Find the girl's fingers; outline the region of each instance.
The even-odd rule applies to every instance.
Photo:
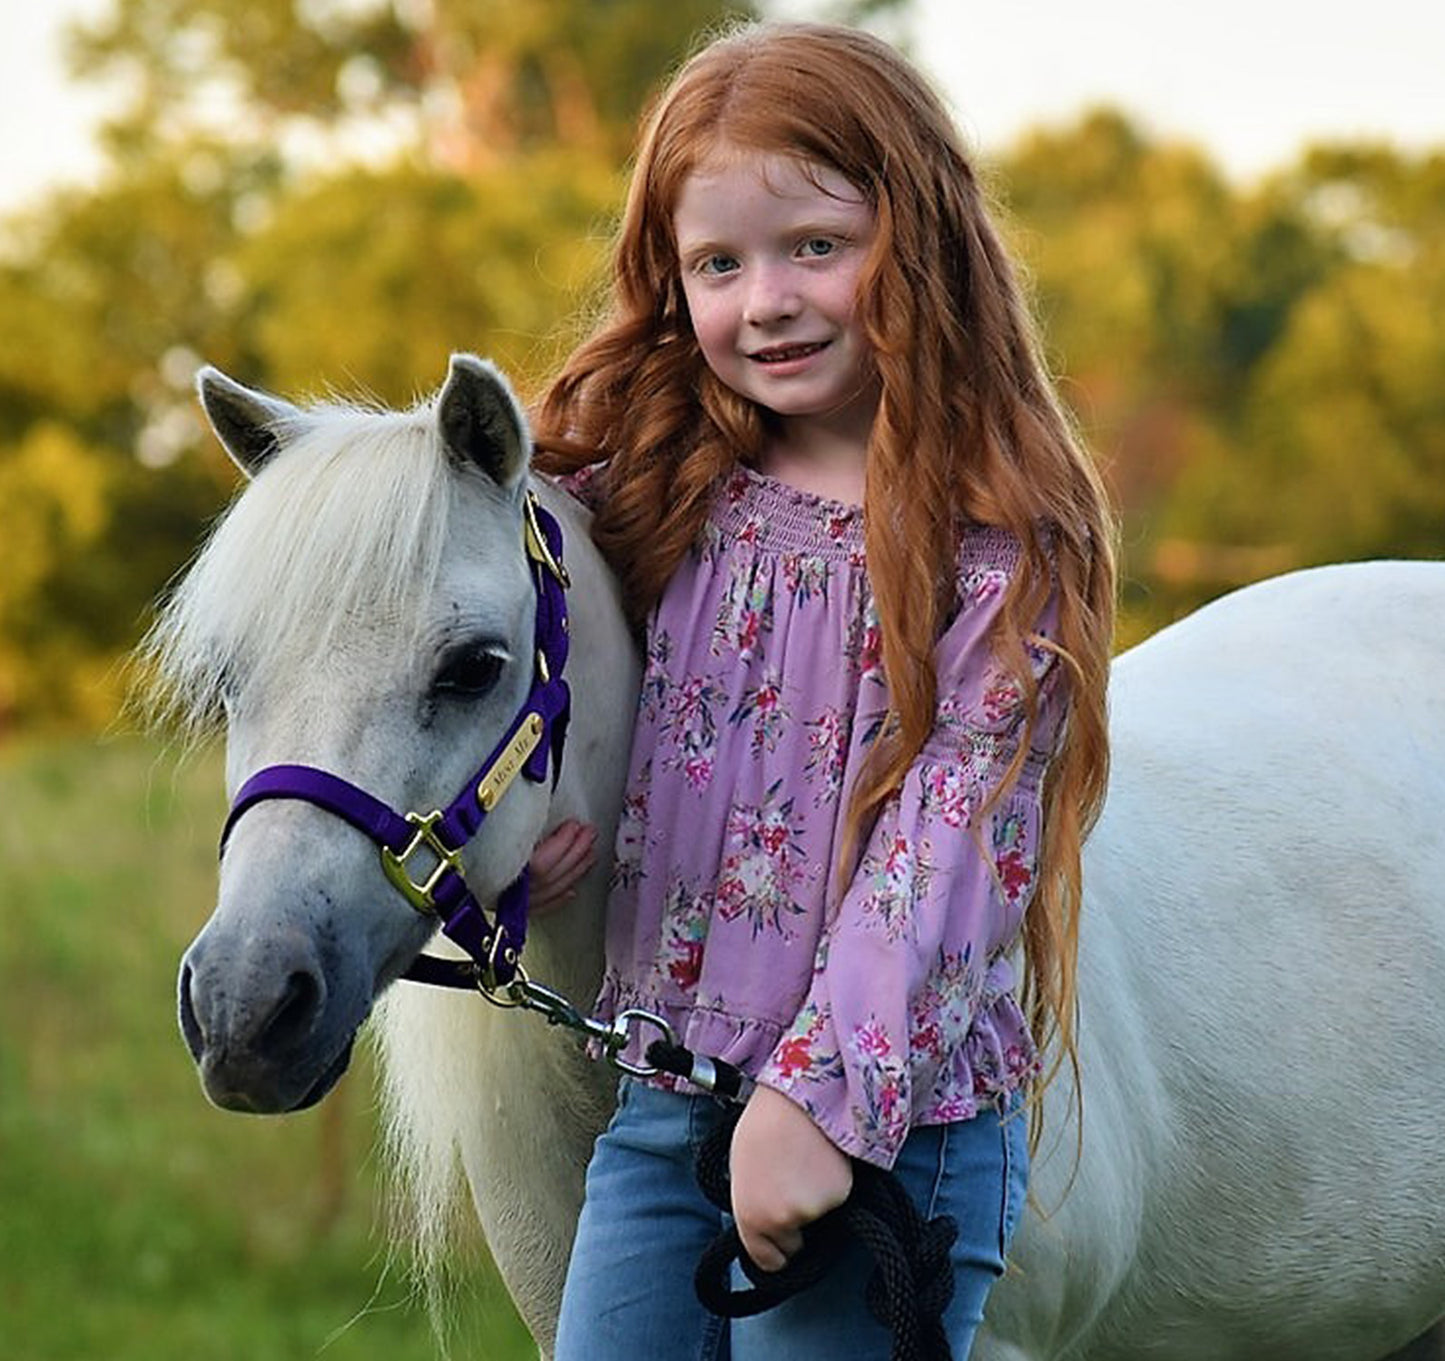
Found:
[[[595,847],[596,829],[592,825],[569,820],[561,824],[537,844],[529,863],[531,873],[530,904],[533,911],[543,911],[561,904],[571,898],[576,885],[596,863]]]
[[[803,1239],[800,1231],[789,1234],[776,1234],[768,1236],[751,1233],[739,1225],[739,1238],[749,1258],[764,1272],[780,1271],[795,1254],[802,1249]]]
[[[802,1247],[802,1228],[846,1200],[852,1186],[852,1163],[825,1135],[803,1108],[784,1095],[765,1086],[757,1086],[735,1128],[730,1152],[731,1204],[740,1239],[752,1260],[765,1271],[777,1271]]]

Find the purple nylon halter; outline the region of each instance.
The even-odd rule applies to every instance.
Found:
[[[304,800],[343,819],[380,846],[386,876],[416,910],[441,918],[443,932],[467,953],[470,961],[456,961],[421,954],[402,977],[436,985],[462,987],[506,985],[516,975],[527,929],[528,875],[526,868],[499,896],[491,918],[464,881],[459,856],[517,773],[534,782],[546,780],[550,766],[554,785],[559,774],[570,707],[569,689],[562,675],[569,647],[565,588],[570,584],[562,561],[562,532],[556,520],[528,491],[524,507],[524,538],[536,600],[534,675],[529,694],[505,735],[447,808],[426,814],[401,814],[353,783],[314,766],[280,764],[266,767],[246,780],[234,799],[220,841],[222,855],[237,820],[258,803],[278,799]],[[418,854],[428,857],[424,879],[414,878],[411,863]]]

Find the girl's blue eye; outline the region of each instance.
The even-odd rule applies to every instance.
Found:
[[[802,243],[801,250],[804,255],[814,258],[820,258],[831,254],[836,248],[836,243],[828,238],[817,237],[808,239]]]
[[[697,272],[704,275],[717,275],[729,272],[737,266],[736,260],[732,257],[720,253],[708,256],[700,260],[696,266]]]

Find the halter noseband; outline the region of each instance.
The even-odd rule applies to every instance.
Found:
[[[551,770],[554,787],[559,774],[570,707],[569,689],[562,677],[568,650],[568,624],[565,591],[571,584],[562,561],[562,532],[556,520],[528,490],[523,507],[524,545],[536,598],[533,681],[527,697],[503,738],[446,809],[402,814],[351,782],[314,766],[282,764],[266,767],[249,778],[235,796],[220,840],[221,854],[239,817],[260,802],[277,799],[304,800],[343,819],[379,846],[384,874],[416,911],[441,919],[443,933],[468,953],[468,962],[420,955],[402,977],[443,986],[497,988],[516,977],[527,926],[528,886],[527,868],[499,895],[491,918],[464,881],[461,853],[518,774],[540,784]]]

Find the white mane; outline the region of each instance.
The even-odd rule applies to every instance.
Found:
[[[219,721],[224,692],[242,679],[264,683],[295,674],[308,659],[324,655],[350,623],[361,618],[422,622],[419,605],[436,583],[455,484],[438,437],[431,403],[400,413],[341,406],[313,407],[295,432],[287,431],[285,446],[248,486],[217,526],[189,572],[180,580],[144,642],[141,655],[155,673],[156,708],[196,732]]]

